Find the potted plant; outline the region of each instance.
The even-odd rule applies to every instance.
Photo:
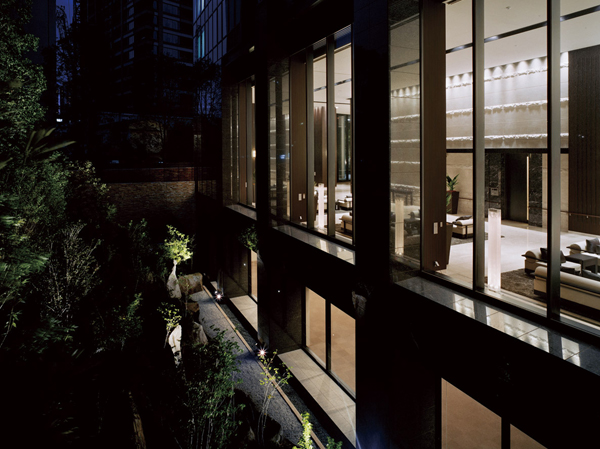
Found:
[[[458,179],[459,175],[458,174],[452,178],[448,175],[446,176],[447,190],[447,212],[453,214],[457,214],[459,196],[459,192],[454,189],[458,183]]]

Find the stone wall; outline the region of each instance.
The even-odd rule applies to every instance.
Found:
[[[181,167],[179,168],[135,169],[127,170],[105,170],[102,174],[103,181],[107,183],[112,201],[117,207],[116,218],[118,222],[124,224],[132,220],[147,219],[152,230],[159,232],[159,236],[164,233],[167,223],[175,226],[181,231],[188,234],[196,233],[196,210],[194,172],[192,167]]]

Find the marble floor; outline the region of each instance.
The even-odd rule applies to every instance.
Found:
[[[248,296],[239,296],[241,297],[230,298],[231,303],[235,306],[246,319],[254,329],[256,331],[258,328],[257,303]]]
[[[504,220],[501,226],[501,272],[507,272],[525,268],[523,254],[529,249],[547,247],[547,232],[545,228],[535,227],[522,223]],[[451,246],[449,263],[447,269],[439,272],[458,281],[468,283],[472,283],[473,243],[465,243]],[[584,240],[590,237],[586,234],[574,232],[561,232],[561,249],[566,256],[570,253],[566,247],[572,243]],[[488,261],[488,243],[486,239],[486,276]],[[486,221],[484,229],[488,230],[488,225]]]

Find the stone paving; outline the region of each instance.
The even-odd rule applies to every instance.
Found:
[[[260,385],[260,381],[263,377],[264,373],[256,355],[253,350],[248,349],[244,342],[234,330],[232,326],[242,327],[231,313],[227,314],[226,306],[217,305],[212,296],[205,291],[201,291],[190,296],[190,298],[198,303],[199,307],[200,322],[209,338],[213,337],[221,330],[225,331],[226,338],[237,343],[240,349],[238,357],[240,372],[235,375],[243,380],[238,388],[246,393],[256,404],[261,404],[264,396],[264,386]],[[293,443],[297,443],[302,433],[302,428],[299,419],[292,409],[279,393],[275,392],[274,397],[270,404],[268,412],[270,416],[281,424],[284,437]],[[284,393],[295,409],[301,413],[308,410],[301,400],[288,385]],[[311,421],[314,427],[314,431],[319,440],[327,441],[327,434],[322,428],[311,413]],[[255,341],[247,341],[252,349]],[[248,339],[247,335],[244,340]]]

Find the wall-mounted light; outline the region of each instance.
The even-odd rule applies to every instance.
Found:
[[[252,150],[252,157],[255,158],[256,158],[256,150]]]

